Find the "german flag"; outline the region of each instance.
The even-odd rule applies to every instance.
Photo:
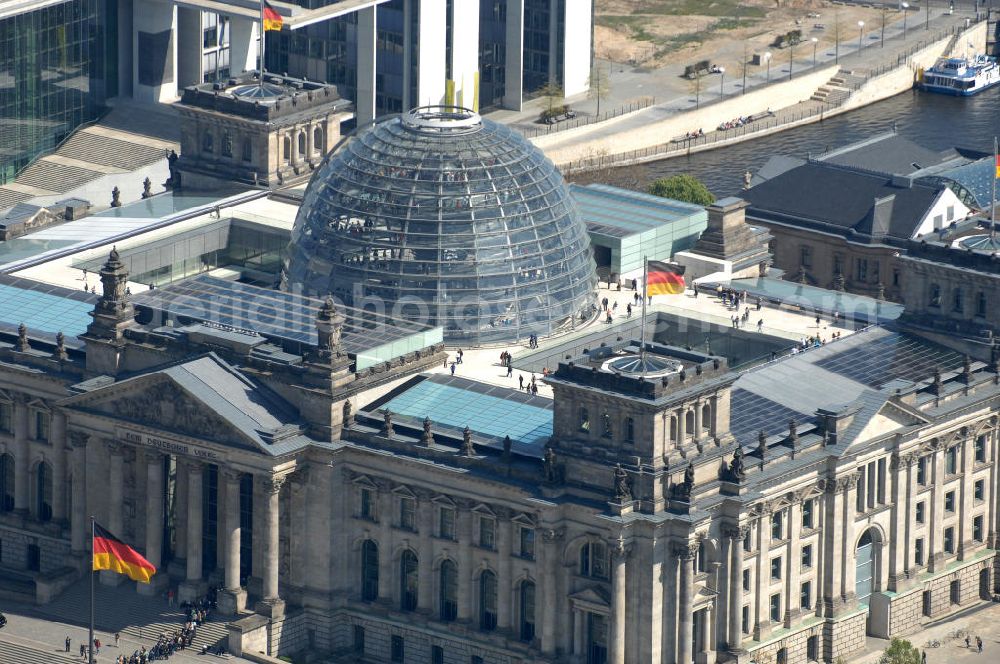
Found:
[[[149,583],[151,578],[157,571],[155,567],[135,550],[120,540],[100,525],[94,523],[93,546],[93,564],[92,569],[96,571],[107,570],[126,575],[132,580],[144,583]]]
[[[1000,156],[996,156],[995,159],[995,177],[999,179],[1000,179]]]
[[[283,24],[283,18],[266,0],[262,0],[262,9],[263,25],[264,31],[281,31]]]
[[[683,275],[685,271],[685,266],[675,265],[657,261],[647,261],[646,290],[647,296],[666,294],[682,294],[685,289],[685,281]]]

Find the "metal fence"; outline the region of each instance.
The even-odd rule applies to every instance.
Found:
[[[515,127],[528,138],[532,138],[605,121],[614,118],[649,107],[655,104],[655,97],[647,96],[642,97],[600,114],[590,115],[582,115],[570,120],[562,121],[554,124],[535,127]]]

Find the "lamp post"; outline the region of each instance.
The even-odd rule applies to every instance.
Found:
[[[772,57],[770,52],[765,52],[763,57],[764,57],[766,64],[766,82],[770,83],[769,82],[770,78],[770,62]]]
[[[906,2],[902,2],[900,5],[904,13],[903,32],[903,38],[905,42],[907,30],[907,16],[908,18],[907,12],[910,5]]]
[[[724,88],[725,72],[725,68],[720,66],[719,71],[721,77],[720,80],[720,97],[724,96]]]
[[[789,45],[790,50],[789,61],[789,80],[791,80],[793,76],[794,54],[794,50],[795,40],[792,40]]]
[[[862,45],[863,33],[865,23],[862,19],[858,21],[859,33],[859,46],[858,50],[860,54],[862,49]]]
[[[813,68],[815,68],[817,63],[817,54],[818,38],[812,36],[811,41],[813,45]]]
[[[880,44],[880,48],[884,48],[885,25],[886,23],[886,9],[884,6],[881,11],[881,29]]]
[[[929,13],[930,3],[929,1],[925,3],[926,10],[925,13],[925,30],[929,30]]]

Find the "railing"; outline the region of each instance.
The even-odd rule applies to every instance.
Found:
[[[528,138],[532,138],[605,121],[655,105],[655,97],[641,97],[641,98],[600,114],[579,116],[572,120],[562,121],[554,124],[536,127],[514,127]]]

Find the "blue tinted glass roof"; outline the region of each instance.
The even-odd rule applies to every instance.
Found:
[[[989,209],[992,196],[993,180],[995,176],[995,169],[992,156],[946,170],[942,170],[935,174],[922,178],[934,182],[952,182],[956,183],[969,192],[975,200],[973,204],[980,209]]]
[[[99,296],[21,278],[3,277],[0,281],[0,330],[13,331],[22,322],[27,326],[29,338],[51,338],[61,330],[67,337],[67,345],[73,345],[70,340],[84,332],[91,321],[90,315]]]
[[[426,378],[378,407],[392,412],[394,416],[410,417],[421,420],[428,416],[436,426],[441,425],[462,429],[467,426],[475,433],[500,439],[509,435],[514,443],[540,448],[553,432],[552,400],[542,397],[532,397],[516,390],[489,385],[455,377],[433,375]]]
[[[837,312],[848,319],[858,319],[873,322],[885,322],[897,319],[902,313],[903,309],[902,305],[850,293],[835,291],[767,277],[732,280],[728,285],[737,290],[745,290],[752,296],[777,301],[786,305],[798,305],[807,310],[829,314]]]
[[[571,184],[570,191],[590,232],[615,237],[624,237],[656,229],[665,225],[697,216],[707,218],[707,211],[701,206],[606,185],[594,184],[586,186]]]

